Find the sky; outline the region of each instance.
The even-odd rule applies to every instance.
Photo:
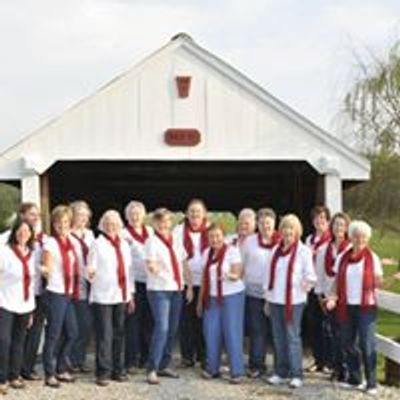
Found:
[[[0,152],[4,149],[91,93],[170,40],[173,35],[182,31],[189,33],[199,44],[233,65],[271,93],[322,127],[344,138],[348,133],[339,122],[342,99],[357,74],[356,54],[364,56],[370,52],[381,54],[400,36],[400,0],[143,0],[0,0]]]

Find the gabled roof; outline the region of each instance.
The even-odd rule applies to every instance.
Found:
[[[368,176],[370,167],[368,160],[357,153],[343,142],[333,135],[322,129],[312,122],[278,99],[238,70],[197,44],[188,34],[180,33],[172,38],[171,41],[147,57],[127,71],[118,76],[97,90],[94,94],[86,97],[76,104],[68,109],[61,115],[53,119],[46,124],[34,131],[0,154],[0,172],[4,163],[8,161],[16,161],[17,155],[24,158],[24,144],[30,140],[34,140],[48,127],[56,123],[62,118],[81,106],[98,94],[106,90],[125,79],[128,75],[131,77],[141,72],[149,63],[174,51],[179,48],[182,48],[206,64],[211,68],[236,84],[249,94],[253,96],[266,105],[270,107],[299,127],[323,143],[328,145],[343,157],[354,164]]]

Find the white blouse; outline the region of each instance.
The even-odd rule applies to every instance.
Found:
[[[303,286],[305,282],[315,284],[317,278],[314,270],[312,252],[310,248],[301,242],[299,242],[293,268],[292,285],[292,304],[301,304],[306,302],[307,298],[307,291]],[[275,271],[275,282],[272,290],[269,290],[269,285],[271,262],[274,254],[278,247],[278,245],[273,248],[268,264],[268,276],[266,282],[266,298],[269,302],[282,305],[286,304],[286,292],[287,272],[290,258],[290,254],[278,258]]]
[[[123,238],[127,241],[130,246],[132,259],[132,267],[131,274],[134,278],[136,282],[145,283],[147,278],[146,274],[145,251],[144,252],[145,244],[146,243],[142,244],[141,242],[134,239],[128,230],[129,229],[124,228],[122,234]],[[149,226],[146,226],[147,231],[149,236],[153,235],[153,228]]]
[[[7,245],[0,245],[0,307],[12,313],[23,314],[31,312],[34,310],[35,306],[34,283],[35,279],[35,262],[33,252],[28,262],[30,277],[29,297],[26,302],[24,298],[24,276],[22,263],[11,248]]]
[[[239,250],[237,246],[228,245],[222,265],[222,292],[223,296],[235,294],[244,291],[245,287],[244,283],[242,279],[235,280],[231,280],[225,276],[231,271],[231,266],[234,264],[241,264],[242,260],[241,255]],[[209,270],[210,278],[210,296],[216,297],[218,295],[217,274],[217,269],[218,263],[212,263]],[[207,261],[210,250],[208,247],[203,254],[203,264],[205,268]]]
[[[246,293],[248,296],[262,299],[265,297],[265,293],[264,289],[266,280],[269,275],[269,259],[273,248],[266,248],[259,245],[258,240],[258,234],[254,234],[246,238],[241,250],[243,262],[244,274],[244,281],[246,288]]]
[[[87,300],[89,293],[89,283],[87,279],[87,272],[86,270],[88,265],[85,263],[83,251],[82,247],[79,241],[73,236],[76,242],[77,246],[77,253],[79,260],[80,272],[79,295],[79,300]],[[90,229],[84,229],[83,240],[89,250],[95,239],[94,232]]]
[[[63,265],[60,248],[56,239],[50,236],[47,239],[44,245],[43,251],[46,251],[50,253],[52,261],[52,267],[47,281],[47,285],[46,289],[49,291],[60,294],[65,294],[64,272]],[[69,234],[69,238],[75,250],[76,254],[79,254],[80,246],[77,240],[70,235]],[[75,257],[72,251],[69,251],[70,262],[72,267],[75,261]],[[71,283],[68,295],[73,296],[73,276],[71,276]],[[73,273],[73,268],[71,268],[71,273]]]
[[[315,293],[318,294],[329,295],[331,292],[332,286],[335,280],[335,276],[331,277],[326,274],[325,263],[325,259],[328,246],[330,242],[327,242],[320,247],[317,251],[315,261],[315,267],[317,278],[317,282],[315,288]],[[333,249],[333,256],[335,260],[338,255],[336,246],[334,244]],[[349,244],[344,251],[345,251],[351,246]]]
[[[347,267],[346,276],[346,288],[347,304],[352,305],[361,305],[362,295],[363,282],[364,266],[364,261],[362,260],[357,263],[352,263]],[[372,251],[373,261],[374,276],[378,277],[383,277],[383,272],[380,260],[378,256]],[[341,253],[337,258],[335,262],[334,270],[337,275],[339,269],[340,263],[344,253]],[[375,297],[374,293],[370,293],[368,304],[371,305],[375,305]]]
[[[147,281],[147,290],[164,291],[174,291],[178,290],[178,286],[174,278],[173,269],[169,251],[165,244],[159,239],[157,235],[152,235],[147,241],[145,245],[145,260],[148,262],[155,262],[159,268],[158,273],[152,273],[146,267]],[[181,242],[173,238],[173,247],[178,261],[180,274],[182,283],[184,282],[183,269],[183,263],[187,258],[187,253]]]
[[[201,232],[191,232],[190,230],[189,234],[192,240],[193,244],[193,258],[188,259],[188,263],[189,269],[191,273],[192,281],[193,286],[200,286],[201,284],[203,269],[204,266],[202,262],[201,243]],[[180,242],[184,247],[184,224],[179,224],[181,225],[176,226],[173,232],[174,239]]]
[[[89,260],[88,265],[95,270],[94,278],[91,283],[90,298],[91,303],[105,304],[109,305],[123,303],[123,293],[118,282],[118,265],[115,248],[105,236],[101,235],[94,240],[89,252]],[[130,248],[128,244],[125,240],[121,240],[121,249],[124,261],[125,272],[127,287],[127,295],[126,302],[130,301],[135,290],[134,279],[130,274],[132,261]]]

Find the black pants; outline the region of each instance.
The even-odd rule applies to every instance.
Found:
[[[28,322],[29,322],[30,314],[17,314],[0,308],[0,384],[4,384],[9,380],[17,379],[20,375],[23,358],[23,351]]]
[[[180,324],[180,342],[181,358],[189,362],[193,362],[199,361],[204,367],[205,361],[205,343],[203,335],[202,319],[197,317],[196,309],[200,288],[196,286],[193,287],[194,297],[191,303],[187,303],[186,299],[184,299]]]
[[[33,322],[30,328],[27,332],[25,340],[24,349],[24,355],[22,369],[22,375],[27,376],[34,372],[40,341],[43,331],[45,316],[44,306],[42,296],[36,296],[36,308],[33,313]]]
[[[140,367],[146,366],[147,362],[153,326],[153,320],[151,311],[147,296],[146,284],[141,282],[136,282],[135,286],[136,290],[135,297],[135,312],[126,316],[125,327],[125,367],[128,368],[133,366]]]
[[[96,340],[96,376],[103,378],[116,377],[121,375],[124,371],[123,366],[124,328],[125,314],[126,305],[123,303],[112,305],[106,305],[94,303],[93,308],[94,323]]]

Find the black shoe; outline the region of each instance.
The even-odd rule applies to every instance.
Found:
[[[105,377],[97,377],[96,380],[96,384],[101,387],[104,387],[109,385],[109,380]]]
[[[86,365],[83,365],[79,367],[79,372],[84,374],[92,372],[91,368]]]
[[[187,359],[182,359],[181,366],[182,364],[182,367],[186,368],[190,368],[195,366],[195,362],[193,360]]]
[[[123,382],[127,382],[128,380],[128,378],[126,374],[117,374],[112,376],[112,380],[118,382],[122,383]]]
[[[37,381],[41,380],[41,377],[35,372],[31,372],[30,374],[26,373],[22,373],[21,375],[24,380],[29,381]]]
[[[158,371],[158,376],[163,377],[165,377],[174,379],[178,379],[179,378],[179,374],[172,370],[173,369],[166,368],[165,369]]]

